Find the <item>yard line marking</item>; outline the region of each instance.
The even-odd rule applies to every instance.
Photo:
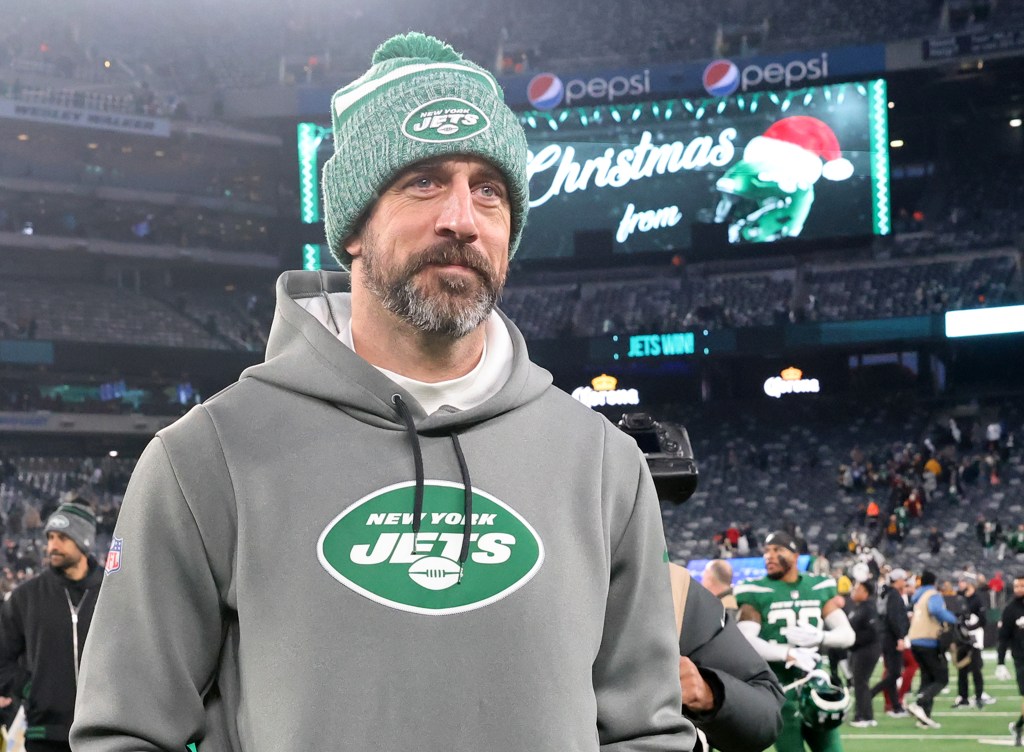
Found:
[[[876,734],[872,733],[862,734],[844,734],[840,735],[842,740],[864,740],[868,741],[881,740],[971,740],[979,741],[988,740],[1002,740],[1009,739],[1012,743],[1012,738],[1005,736],[980,736],[976,734],[909,734],[905,735],[895,734]]]

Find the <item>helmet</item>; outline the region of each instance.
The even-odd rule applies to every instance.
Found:
[[[829,676],[822,671],[816,671],[812,677],[799,688],[799,707],[802,723],[813,728],[828,729],[840,726],[851,703],[848,690],[844,687],[838,687],[831,683]]]

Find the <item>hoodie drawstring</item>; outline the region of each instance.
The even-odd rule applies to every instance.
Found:
[[[460,580],[461,582],[462,567],[468,558],[468,554],[472,529],[472,486],[468,468],[456,433],[452,433],[451,437],[459,465],[464,487],[464,522],[463,539],[459,557],[460,571]]]
[[[412,443],[415,468],[415,479],[414,500],[412,526],[414,533],[418,533],[420,529],[424,490],[424,477],[422,453],[413,417],[409,409],[400,396],[396,394],[392,398],[393,403],[405,424]]]
[[[412,443],[415,468],[415,482],[412,527],[414,533],[418,533],[421,525],[425,480],[424,475],[422,453],[414,420],[410,410],[400,395],[395,394],[391,399],[406,428]],[[472,532],[472,485],[468,467],[456,433],[450,434],[458,463],[464,488],[464,512],[463,539],[458,561],[460,567],[459,582],[461,582],[464,565],[468,558],[470,541]]]

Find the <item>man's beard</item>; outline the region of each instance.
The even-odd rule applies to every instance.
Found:
[[[364,237],[362,260],[365,286],[382,304],[386,309],[422,332],[459,339],[474,331],[491,314],[505,282],[485,256],[458,242],[439,243],[412,257],[402,266],[387,266],[378,252],[375,236],[368,231]],[[432,265],[451,265],[460,265],[475,271],[478,280],[452,275],[437,275],[437,291],[424,290],[417,278],[420,272]]]
[[[771,573],[767,573],[768,578],[774,580],[780,580],[786,576],[793,567],[793,562],[786,559],[779,558],[777,561],[778,571]]]
[[[77,560],[73,561],[66,555],[61,554],[55,562],[52,556],[48,555],[47,558],[47,562],[51,568],[57,572],[62,574],[77,564]]]

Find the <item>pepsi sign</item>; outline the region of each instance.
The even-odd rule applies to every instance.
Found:
[[[634,98],[643,97],[651,93],[651,71],[646,69],[637,73],[606,76],[597,75],[586,79],[574,78],[563,83],[557,75],[550,73],[540,73],[532,78],[527,87],[527,97],[530,104],[538,110],[550,110],[562,104],[569,106],[583,101],[609,103],[625,98]]]
[[[828,51],[822,51],[819,55],[808,57],[796,57],[791,59],[769,60],[763,64],[752,62],[740,68],[730,60],[722,59],[712,61],[704,70],[702,78],[703,87],[710,95],[722,97],[729,96],[738,89],[743,92],[767,85],[789,88],[809,82],[830,78]]]

